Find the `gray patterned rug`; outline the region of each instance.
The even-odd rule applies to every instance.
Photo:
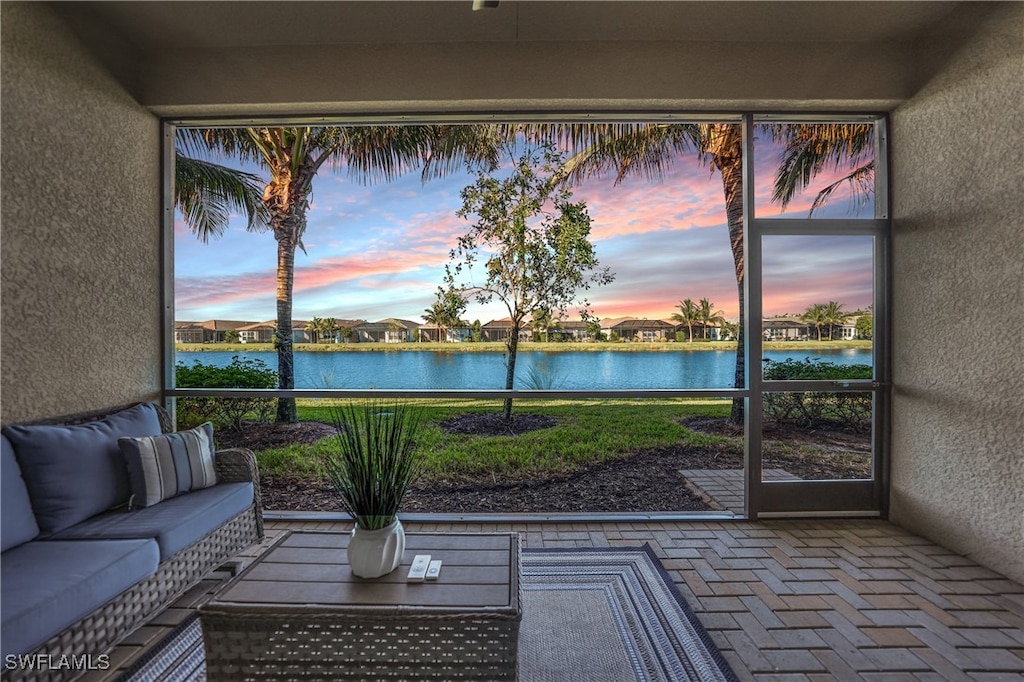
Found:
[[[523,553],[523,613],[519,649],[519,679],[523,682],[625,682],[629,680],[732,681],[737,679],[650,547],[626,548],[526,549]],[[205,680],[205,672],[200,624],[194,616],[182,624],[120,680],[126,682],[160,682]]]

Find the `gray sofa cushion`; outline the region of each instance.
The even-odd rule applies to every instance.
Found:
[[[209,421],[192,429],[162,435],[137,438],[119,438],[118,443],[127,465],[131,492],[129,508],[150,506],[180,494],[216,485],[218,479],[214,461],[213,425]]]
[[[3,553],[0,563],[0,596],[3,606],[0,630],[0,647],[3,655],[28,653],[69,625],[90,613],[136,583],[155,572],[158,565],[158,548],[153,540],[63,541],[39,540],[21,545]]]
[[[34,517],[26,487],[11,444],[5,436],[0,435],[0,489],[0,498],[2,505],[0,512],[0,551],[4,551],[30,540],[39,534],[39,528]]]
[[[37,522],[43,535],[55,533],[112,507],[127,503],[129,495],[128,474],[116,439],[122,436],[136,437],[161,434],[159,418],[155,407],[148,403],[123,410],[98,421],[73,426],[19,425],[4,427],[3,432],[13,445],[29,494]]]
[[[110,511],[78,524],[54,536],[59,540],[105,538],[155,538],[159,546],[161,562],[208,534],[253,504],[254,489],[252,483],[223,483],[212,487],[181,495],[152,506],[132,511]]]

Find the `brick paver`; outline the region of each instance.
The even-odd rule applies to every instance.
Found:
[[[1024,680],[1024,588],[961,556],[879,519],[805,520],[600,523],[525,523],[508,524],[408,523],[408,531],[520,531],[527,547],[608,546],[650,544],[741,680],[780,680]],[[157,627],[149,625],[118,650],[112,658],[125,667],[156,640]],[[349,529],[347,522],[289,520],[267,522],[268,539],[287,528]],[[188,593],[190,606],[217,587],[216,579]],[[177,608],[157,619],[162,625],[177,623],[189,608]],[[254,547],[243,554],[242,561],[259,553]]]

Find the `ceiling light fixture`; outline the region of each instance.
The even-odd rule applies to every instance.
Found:
[[[499,0],[473,0],[472,9],[476,11],[484,9],[496,9],[499,5]]]

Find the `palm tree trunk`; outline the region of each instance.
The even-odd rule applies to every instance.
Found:
[[[734,386],[741,389],[745,386],[744,336],[747,331],[744,324],[745,306],[744,284],[745,275],[743,232],[742,159],[742,138],[739,125],[731,124],[712,124],[710,134],[715,144],[710,145],[714,165],[720,170],[724,190],[728,228],[738,290],[739,325],[738,329]],[[736,397],[733,401],[730,419],[733,424],[742,424],[744,420],[744,400]],[[751,322],[760,325],[759,320]]]
[[[277,318],[276,344],[278,359],[278,389],[294,389],[294,380],[292,312],[292,297],[294,278],[294,263],[295,249],[290,240],[282,239],[278,241],[278,254],[276,300]],[[277,422],[292,423],[297,421],[296,405],[294,398],[279,398],[277,409]]]

